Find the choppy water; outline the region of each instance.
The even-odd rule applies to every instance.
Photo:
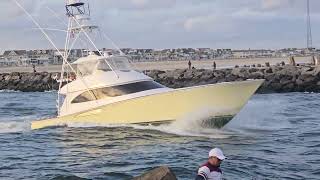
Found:
[[[197,120],[197,115],[185,120],[186,124],[176,123],[166,125],[145,127],[141,126],[93,127],[88,125],[65,128],[56,128],[34,131],[29,130],[29,121],[35,119],[51,116],[55,114],[55,92],[36,93],[0,92],[0,179],[48,179],[65,176],[76,176],[91,179],[128,179],[158,165],[167,165],[171,167],[179,179],[193,179],[199,164],[205,162],[209,150],[213,147],[221,147],[229,159],[223,162],[222,168],[226,179],[320,179],[320,94],[295,93],[283,94],[255,95],[237,117],[222,130],[206,129],[195,127],[193,121]]]

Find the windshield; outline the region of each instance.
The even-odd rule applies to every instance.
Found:
[[[124,56],[115,56],[113,57],[103,58],[95,59],[91,61],[87,61],[83,62],[77,64],[77,74],[81,74],[83,76],[90,75],[98,71],[105,71],[105,72],[114,70],[125,71],[129,71],[132,69],[129,62],[128,58]]]
[[[96,62],[89,62],[85,63],[77,64],[77,74],[82,74],[80,75],[84,76],[92,74],[94,69],[96,65]]]
[[[130,66],[130,65],[129,61],[127,57],[119,56],[115,56],[113,57],[107,58],[108,62],[110,62],[111,65],[114,70],[122,70],[124,71],[133,69]]]

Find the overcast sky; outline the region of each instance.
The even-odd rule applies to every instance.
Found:
[[[91,4],[92,17],[97,24],[101,26],[101,30],[109,35],[118,46],[136,48],[160,48],[199,47],[245,49],[250,48],[254,49],[261,48],[271,49],[289,47],[306,47],[306,0],[88,0]],[[52,48],[39,31],[35,30],[35,26],[21,10],[10,0],[0,0],[0,51],[7,49],[21,49]],[[65,0],[19,0],[23,5],[40,23],[44,27],[64,29],[66,21],[64,5]],[[313,38],[313,45],[319,49],[320,41],[320,7],[320,0],[310,0],[311,6],[311,15]],[[63,32],[49,33],[59,47],[63,47]],[[105,42],[104,47],[111,47],[110,42]]]

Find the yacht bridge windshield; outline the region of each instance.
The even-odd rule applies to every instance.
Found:
[[[131,66],[130,65],[128,57],[122,56],[117,56],[107,57],[95,56],[97,57],[93,58],[88,57],[88,59],[78,62],[73,63],[76,64],[77,74],[81,74],[83,76],[90,75],[94,73],[99,71],[101,72],[102,71],[106,72],[114,70],[124,71],[128,71],[132,70]]]

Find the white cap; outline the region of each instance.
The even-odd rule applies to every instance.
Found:
[[[227,159],[226,158],[223,153],[221,149],[217,148],[213,148],[215,149],[210,150],[209,155],[209,157],[216,157],[221,160]]]

